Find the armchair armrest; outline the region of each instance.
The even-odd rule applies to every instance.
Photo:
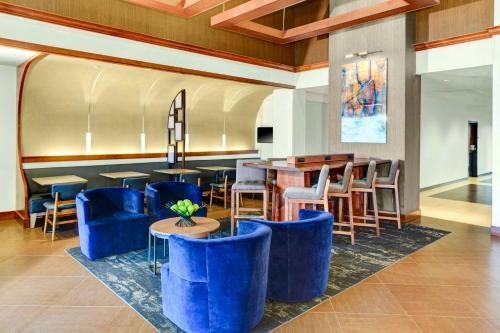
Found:
[[[76,197],[76,201],[77,215],[78,223],[84,223],[84,224],[91,220],[90,205],[90,203],[88,199],[84,194],[85,193],[79,193]]]
[[[148,211],[153,214],[157,214],[160,209],[161,209],[160,204],[160,200],[158,191],[152,187],[148,185],[145,192],[146,196]]]

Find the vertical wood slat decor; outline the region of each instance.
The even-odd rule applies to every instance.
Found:
[[[422,10],[416,13],[416,22],[415,43],[422,43],[430,41],[439,40],[482,31],[494,25],[493,15],[494,11],[494,0],[441,0],[440,4],[434,7]]]

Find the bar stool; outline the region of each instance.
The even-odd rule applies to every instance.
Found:
[[[377,177],[375,183],[375,187],[378,189],[389,189],[394,191],[394,211],[388,211],[380,210],[379,213],[390,215],[388,216],[382,216],[381,218],[385,220],[390,220],[397,221],[398,229],[401,229],[401,216],[400,212],[399,191],[398,187],[399,183],[399,177],[400,173],[398,160],[392,160],[388,176],[384,177]]]
[[[376,235],[380,237],[379,216],[375,183],[377,175],[376,168],[376,161],[370,160],[368,168],[367,173],[365,178],[361,179],[354,179],[352,183],[352,190],[353,196],[356,192],[362,194],[363,198],[363,216],[354,216],[354,219],[362,220],[365,222],[354,222],[354,226],[360,226],[374,228],[376,229]],[[368,194],[371,193],[373,204],[373,215],[368,215]],[[374,221],[374,223],[367,222],[369,221]]]
[[[256,218],[267,219],[268,196],[268,192],[266,184],[266,170],[257,168],[244,166],[244,163],[249,162],[255,162],[255,160],[238,160],[236,167],[236,180],[231,189],[231,235],[234,235],[235,220],[244,219],[254,219]],[[240,196],[246,193],[259,194],[263,194],[263,204],[262,209],[256,208],[252,208],[240,207]],[[255,212],[260,210],[263,214],[256,216],[254,215],[250,216],[240,215],[240,212]]]
[[[351,238],[351,244],[354,245],[355,243],[354,216],[353,211],[352,190],[353,176],[352,172],[353,168],[353,162],[348,162],[345,167],[342,180],[330,184],[327,197],[333,199],[337,198],[339,202],[339,213],[338,222],[334,224],[334,234],[349,235]],[[344,222],[343,207],[343,199],[347,199],[349,214],[349,222]],[[334,211],[334,200],[332,202]],[[348,230],[344,229],[348,228]]]
[[[324,211],[328,212],[328,200],[329,176],[329,165],[323,165],[321,169],[317,187],[290,187],[286,188],[283,195],[285,202],[285,221],[293,219],[293,209],[292,211],[293,204],[312,204],[315,210],[317,204],[323,205]]]

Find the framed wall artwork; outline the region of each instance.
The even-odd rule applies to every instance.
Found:
[[[387,143],[387,58],[373,58],[371,59],[365,59],[355,63],[342,65],[341,76],[341,85],[342,89],[341,96],[341,143]]]

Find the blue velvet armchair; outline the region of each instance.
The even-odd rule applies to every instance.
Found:
[[[168,203],[174,203],[182,199],[188,199],[197,204],[201,207],[194,215],[195,216],[207,217],[207,208],[202,206],[202,189],[198,186],[193,184],[181,182],[172,182],[168,181],[166,182],[158,182],[147,185],[146,190],[146,195],[148,211],[151,221],[156,221],[177,216],[179,215],[164,206]]]
[[[258,220],[251,221],[268,226],[272,229],[272,235],[269,265],[269,280],[267,292],[267,298],[278,301],[287,302],[300,302],[312,299],[323,294],[327,288],[332,244],[333,222],[333,215],[327,212],[301,209],[299,213],[299,221],[277,222]]]
[[[266,226],[250,222],[240,222],[237,236],[210,240],[195,239],[177,235],[169,236],[169,263],[161,266],[161,279],[163,312],[167,317],[184,331],[200,333],[207,332],[227,333],[232,332],[245,332],[256,326],[263,318],[268,276],[268,264],[271,235],[271,229]]]
[[[140,249],[147,247],[149,228],[149,218],[144,213],[144,194],[134,189],[114,187],[116,188],[99,188],[86,191],[78,194],[76,199],[79,235],[81,250],[83,254],[92,260],[108,256]]]

